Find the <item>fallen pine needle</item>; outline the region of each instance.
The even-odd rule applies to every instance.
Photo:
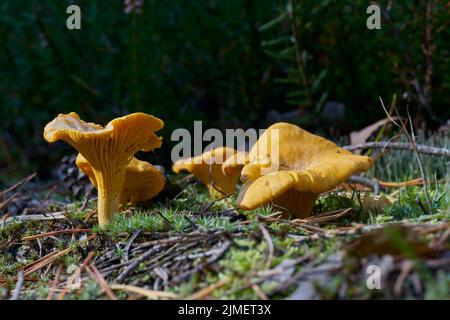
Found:
[[[0,192],[0,197],[1,197],[5,194],[14,190],[26,183],[27,183],[35,177],[36,177],[37,173],[36,172],[26,177],[12,186],[8,188],[7,189]]]
[[[57,251],[55,251],[48,254],[47,255],[36,260],[21,268],[20,270],[24,270],[29,269],[33,266],[55,255],[59,252]]]
[[[19,192],[17,192],[15,193],[7,199],[5,201],[1,202],[0,203],[0,210],[1,210],[5,207],[19,195]]]
[[[176,294],[171,292],[151,290],[134,286],[130,285],[121,285],[117,284],[115,285],[111,285],[110,289],[117,290],[122,290],[134,293],[139,294],[148,298],[149,299],[177,299],[180,297]]]
[[[27,241],[34,240],[38,239],[67,233],[71,234],[76,233],[85,233],[90,232],[93,230],[89,228],[90,229],[70,229],[54,231],[49,232],[45,233],[28,236],[22,238],[21,241]]]
[[[345,209],[340,209],[322,213],[315,215],[302,219],[295,219],[291,221],[292,223],[297,224],[301,224],[308,223],[306,224],[317,223],[323,223],[333,221],[343,217],[351,214],[352,212],[352,208],[347,208]]]
[[[421,177],[417,179],[414,179],[402,182],[394,182],[378,181],[378,182],[382,187],[387,188],[392,188],[410,186],[414,186],[423,185],[424,183]]]
[[[252,288],[254,291],[258,296],[261,300],[269,300],[269,299],[265,293],[261,288],[261,287],[256,284],[254,284],[253,283]]]
[[[63,300],[65,297],[68,291],[69,291],[68,287],[65,287],[58,296],[57,299],[58,300]]]
[[[61,263],[58,267],[54,280],[53,280],[47,296],[46,300],[52,300],[53,295],[55,291],[57,285],[59,281],[60,276],[64,265],[62,264]]]
[[[229,281],[229,279],[228,278],[224,278],[219,281],[207,287],[202,289],[191,295],[188,299],[189,300],[201,300],[206,298],[207,297],[214,291],[220,287],[228,283]]]
[[[63,256],[73,250],[73,249],[74,248],[70,247],[60,251],[53,252],[37,260],[22,268],[21,270],[23,270],[25,276],[37,271],[43,268],[49,264],[53,262],[59,257]],[[92,235],[83,241],[88,241],[93,239],[97,236],[96,235]]]
[[[89,221],[97,212],[97,207],[93,208],[89,214],[85,217],[84,222],[85,223],[89,222]]]
[[[99,285],[111,301],[112,300],[117,300],[117,298],[114,294],[106,281],[94,264],[90,264],[92,265],[86,266],[86,269],[88,272],[94,279]]]
[[[25,275],[29,275],[43,268],[49,264],[53,262],[59,257],[63,256],[72,250],[72,248],[67,248],[63,250],[58,252],[54,252],[46,256],[40,261],[39,262],[32,265],[28,268],[23,269]]]

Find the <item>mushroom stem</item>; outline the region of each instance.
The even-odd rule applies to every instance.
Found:
[[[119,199],[118,195],[112,195],[114,196],[109,195],[101,189],[99,189],[98,198],[98,219],[99,225],[102,229],[111,222],[113,215],[119,211]]]
[[[107,170],[100,172],[93,170],[97,181],[98,187],[98,201],[97,206],[99,226],[102,228],[111,222],[112,218],[115,213],[119,212],[120,196],[120,191],[122,188],[125,176],[125,170],[120,170],[113,172]],[[117,167],[119,166],[113,165],[111,167]]]

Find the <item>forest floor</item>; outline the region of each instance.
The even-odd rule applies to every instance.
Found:
[[[450,299],[450,228],[448,160],[442,157],[422,156],[421,163],[428,180],[424,182],[411,151],[388,151],[365,176],[395,183],[383,186],[377,197],[369,186],[356,183],[346,183],[321,196],[311,217],[303,220],[284,220],[274,207],[245,212],[236,208],[236,197],[230,196],[214,202],[209,199],[206,190],[192,179],[169,178],[183,190],[172,198],[124,208],[106,229],[99,229],[95,213],[95,196],[73,201],[61,196],[49,185],[42,185],[26,180],[1,192],[0,209],[21,196],[31,198],[33,206],[25,214],[0,217],[0,299],[275,299]],[[435,146],[449,147],[449,137],[433,139]]]

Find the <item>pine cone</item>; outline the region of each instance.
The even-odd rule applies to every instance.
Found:
[[[74,199],[81,199],[85,197],[88,193],[92,192],[93,187],[89,180],[87,176],[79,170],[75,163],[76,159],[75,155],[70,156],[66,156],[61,160],[61,164],[56,173],[57,178],[67,190]]]

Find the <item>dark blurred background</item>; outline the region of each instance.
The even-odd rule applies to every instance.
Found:
[[[400,112],[405,112],[408,105],[416,125],[431,131],[447,121],[450,102],[449,20],[450,1],[379,1],[382,17],[380,30],[368,30],[366,26],[368,1],[342,0],[182,0],[167,1],[147,0],[81,0],[77,1],[27,0],[1,0],[0,5],[0,180],[38,170],[42,177],[47,177],[63,155],[75,153],[66,143],[49,145],[42,138],[43,127],[59,113],[78,112],[83,120],[104,124],[117,116],[140,111],[158,116],[165,121],[164,146],[151,157],[153,162],[169,165],[172,130],[179,127],[192,128],[194,120],[204,120],[204,126],[223,128],[251,127],[262,128],[272,122],[284,120],[296,123],[312,131],[331,136],[345,135],[385,116],[378,97],[388,105],[395,93]],[[68,4],[77,4],[82,8],[81,30],[67,30],[66,25]]]

